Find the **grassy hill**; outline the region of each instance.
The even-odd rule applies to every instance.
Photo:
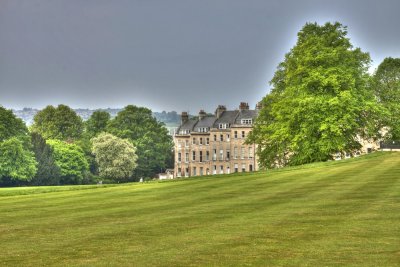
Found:
[[[250,265],[273,266],[400,266],[400,153],[375,153],[364,157],[343,161],[316,164],[265,172],[196,178],[163,182],[102,186],[80,186],[0,189],[0,266],[41,266],[45,265],[66,266],[242,266]]]

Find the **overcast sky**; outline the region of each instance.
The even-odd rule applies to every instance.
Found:
[[[42,108],[49,104],[57,105],[63,103],[75,108],[123,107],[128,104],[147,106],[155,111],[170,110],[196,112],[201,108],[212,112],[218,104],[225,104],[229,108],[236,108],[241,100],[247,102],[253,107],[270,89],[269,83],[278,64],[296,41],[296,34],[306,22],[317,22],[338,21],[348,26],[349,36],[354,45],[371,54],[374,69],[385,57],[400,57],[400,0],[362,1],[262,0],[209,0],[158,0],[0,0],[0,104],[8,108],[20,108],[27,107]]]

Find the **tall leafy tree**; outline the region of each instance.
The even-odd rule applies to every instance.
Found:
[[[15,181],[30,181],[35,174],[37,170],[37,163],[33,153],[25,148],[23,142],[16,137],[12,137],[0,143],[0,181],[4,182]]]
[[[261,165],[268,168],[285,165],[296,165],[318,161],[324,161],[332,159],[335,153],[354,153],[361,147],[360,138],[373,137],[379,126],[377,122],[382,110],[377,103],[369,86],[370,77],[367,71],[370,61],[369,54],[353,47],[347,35],[347,28],[339,23],[327,23],[321,26],[315,23],[308,23],[299,31],[296,45],[286,54],[285,59],[279,66],[271,82],[272,90],[262,101],[263,106],[248,142],[258,143],[258,151]]]
[[[137,165],[136,163],[137,159],[136,150],[132,143],[128,140],[119,138],[111,134],[107,133],[101,133],[96,137],[92,139],[93,145],[93,149],[92,151],[95,156],[96,161],[99,167],[99,173],[100,177],[112,179],[117,181],[121,181],[126,180],[132,176],[133,172]]]
[[[56,165],[60,168],[61,177],[60,182],[62,184],[80,184],[88,173],[89,166],[82,148],[75,144],[69,143],[63,141],[55,140],[47,140],[47,142],[52,148],[55,161]]]
[[[15,116],[11,110],[8,110],[0,106],[0,142],[1,142],[8,139],[12,137],[24,138],[28,137],[28,130],[26,126],[23,121]]]
[[[393,140],[400,140],[400,58],[389,58],[384,59],[382,63],[378,66],[377,70],[374,75],[373,84],[378,101],[387,109],[387,115],[383,117],[384,125],[387,126],[388,130],[387,134],[385,136],[386,139]]]
[[[95,110],[90,117],[85,123],[86,128],[86,132],[90,138],[94,137],[99,134],[105,131],[110,120],[110,115],[107,111]]]
[[[168,132],[163,123],[158,122],[152,115],[151,110],[143,107],[137,107],[132,105],[128,105],[113,119],[108,123],[107,131],[120,138],[128,139],[133,143],[137,150],[136,153],[138,156],[137,167],[134,173],[134,177],[138,178],[143,176],[146,177],[151,177],[165,168],[171,154],[172,146],[172,139],[168,134]]]
[[[40,133],[45,139],[54,139],[67,141],[76,140],[80,138],[82,134],[84,127],[82,119],[76,114],[76,112],[69,107],[65,105],[61,105],[54,107],[50,105],[45,108],[37,113],[34,117],[34,121],[32,127],[32,131]]]
[[[45,139],[41,135],[37,133],[32,133],[31,136],[32,145],[36,160],[38,163],[37,169],[38,168],[36,175],[32,178],[31,184],[36,185],[58,185],[60,182],[60,168],[56,164],[53,153],[52,149],[49,144],[47,144]]]

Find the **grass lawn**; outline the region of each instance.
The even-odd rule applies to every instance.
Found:
[[[85,186],[10,188],[0,189],[0,266],[199,266],[400,266],[400,153],[373,153],[360,158],[341,161],[308,165],[265,172],[216,176],[160,182],[105,186]]]

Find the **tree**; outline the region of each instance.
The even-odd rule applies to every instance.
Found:
[[[31,184],[36,185],[58,185],[60,182],[60,168],[56,165],[54,157],[53,152],[49,144],[47,144],[44,138],[40,134],[36,133],[32,133],[31,136],[32,145],[36,160],[38,163],[37,169],[38,168],[36,175],[32,178]]]
[[[143,176],[151,177],[167,166],[166,164],[171,156],[172,144],[172,140],[168,133],[168,132],[163,123],[158,122],[152,115],[151,110],[141,107],[137,107],[132,105],[128,105],[113,119],[108,123],[107,131],[118,137],[130,140],[137,149],[138,161],[138,165],[134,173],[136,179]]]
[[[261,165],[267,168],[288,165],[296,165],[319,161],[324,161],[332,159],[335,153],[355,153],[361,146],[359,139],[373,137],[380,125],[376,122],[383,111],[377,103],[369,86],[370,79],[367,71],[370,61],[369,54],[363,52],[358,48],[354,48],[347,37],[347,28],[338,23],[327,23],[322,26],[312,23],[307,23],[298,34],[297,44],[286,54],[285,59],[279,66],[271,82],[272,90],[262,101],[263,106],[248,142],[254,142],[258,144],[258,153]]]
[[[84,178],[88,171],[89,166],[84,153],[82,149],[78,145],[57,140],[47,140],[47,144],[51,146],[53,153],[56,165],[60,168],[61,178],[60,183],[65,184],[80,184]]]
[[[1,142],[8,139],[12,137],[25,138],[28,136],[28,130],[26,126],[23,121],[15,116],[11,110],[8,110],[0,106],[0,142]]]
[[[90,138],[94,137],[102,132],[106,131],[107,125],[109,123],[110,119],[110,115],[109,113],[105,111],[98,110],[93,112],[93,113],[90,117],[85,123],[86,127],[86,132]]]
[[[12,180],[15,181],[29,181],[35,174],[37,170],[37,163],[32,152],[24,148],[24,143],[16,137],[12,137],[0,143],[0,180],[3,180],[3,182]]]
[[[92,139],[93,146],[92,153],[95,155],[95,159],[98,164],[99,168],[99,175],[104,178],[110,178],[119,181],[126,180],[132,176],[133,172],[137,165],[136,163],[137,159],[136,150],[132,143],[128,140],[119,138],[111,134],[107,133],[101,133],[96,137]]]
[[[373,79],[374,83],[374,90],[379,102],[387,109],[387,115],[383,117],[383,124],[388,127],[388,131],[384,138],[391,140],[400,140],[400,58],[389,58],[384,59],[382,63],[378,66],[377,70],[374,75]]]
[[[76,140],[80,138],[82,134],[83,130],[83,124],[82,120],[76,113],[76,112],[69,107],[65,105],[60,105],[56,108],[50,105],[45,108],[37,113],[34,117],[34,121],[32,127],[32,131],[39,133],[46,139],[54,139],[67,141],[70,140]]]

